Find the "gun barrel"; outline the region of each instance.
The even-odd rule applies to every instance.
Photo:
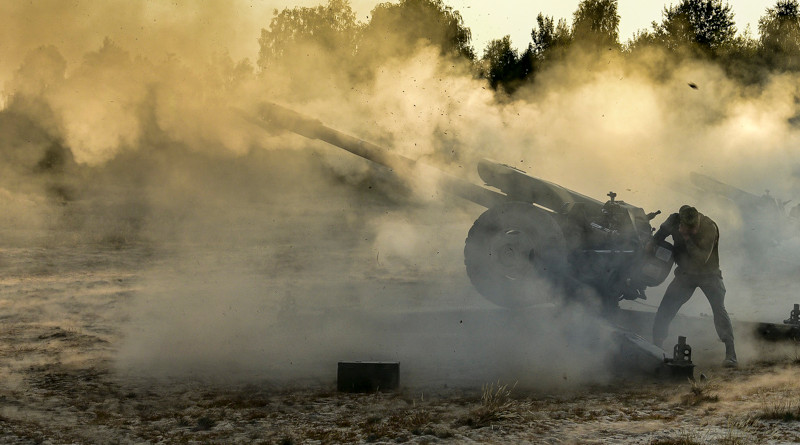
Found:
[[[482,159],[478,165],[478,173],[486,184],[497,188],[516,201],[535,203],[556,212],[560,212],[566,203],[584,203],[594,208],[601,208],[604,203],[597,200],[540,178],[529,176],[520,170],[488,159]]]
[[[273,103],[263,103],[258,111],[258,119],[247,118],[252,122],[268,130],[272,130],[276,128],[288,130],[313,140],[320,140],[385,167],[402,176],[409,176],[418,168],[426,169],[427,173],[434,174],[437,178],[440,189],[448,193],[453,194],[488,208],[509,200],[506,195],[484,188],[435,168],[417,162],[412,159],[392,152],[378,145],[360,139],[326,126],[321,121],[310,118],[287,108]]]
[[[404,156],[392,153],[377,145],[340,132],[324,125],[318,120],[310,118],[294,111],[273,103],[264,103],[259,110],[260,123],[267,123],[269,129],[277,127],[291,131],[311,139],[318,139],[403,174],[411,170],[415,164],[413,160]]]

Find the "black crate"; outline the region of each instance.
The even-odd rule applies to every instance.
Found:
[[[338,391],[345,392],[364,392],[393,391],[398,389],[399,385],[399,362],[376,362],[372,361],[368,362],[357,361],[355,362],[338,362],[337,386]]]

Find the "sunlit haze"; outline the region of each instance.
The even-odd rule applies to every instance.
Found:
[[[654,225],[688,201],[714,217],[722,232],[720,248],[733,317],[781,319],[796,297],[792,281],[800,253],[798,237],[780,244],[754,239],[771,264],[759,283],[743,272],[751,271],[753,231],[731,203],[700,196],[688,179],[695,171],[759,195],[767,188],[783,201],[800,199],[799,90],[796,72],[772,70],[758,63],[729,67],[658,47],[629,52],[592,50],[578,42],[560,57],[544,63],[513,92],[496,91],[468,58],[455,59],[431,40],[416,38],[434,27],[420,18],[393,26],[376,20],[355,45],[356,26],[332,37],[293,40],[288,31],[268,31],[274,10],[323,5],[322,1],[209,0],[201,2],[60,1],[0,2],[0,84],[3,92],[0,110],[0,226],[7,232],[0,240],[15,246],[145,246],[136,263],[136,289],[127,308],[118,358],[123,368],[166,373],[227,373],[237,366],[258,371],[278,368],[290,377],[315,374],[318,359],[357,355],[363,359],[375,344],[391,341],[378,323],[356,332],[341,319],[322,328],[306,314],[323,309],[379,315],[391,307],[403,311],[495,308],[473,288],[465,270],[465,237],[486,208],[437,188],[437,176],[424,169],[387,181],[373,164],[317,141],[252,123],[268,101],[280,104],[389,151],[460,176],[478,187],[477,161],[489,157],[604,202],[609,191],[647,212],[662,210]],[[515,374],[520,346],[536,357],[570,345],[571,368],[593,374],[576,350],[595,347],[569,338],[583,313],[572,309],[555,322],[546,342],[533,342],[519,331],[500,350],[475,327],[468,348],[421,351],[412,336],[365,358],[400,358],[429,370],[481,356],[500,372]],[[510,34],[516,47],[526,46],[538,12],[570,21],[578,2],[471,2],[451,0],[474,35],[473,45],[479,58],[487,41]],[[624,1],[619,4],[621,41],[661,18],[663,3]],[[732,2],[739,30],[757,21],[769,3]],[[358,21],[366,24],[377,1],[352,1]],[[564,381],[559,363],[534,360],[555,381]],[[706,301],[698,297],[681,309],[693,314],[708,310]],[[657,304],[663,292],[655,288],[646,304]],[[496,371],[480,368],[484,379]]]

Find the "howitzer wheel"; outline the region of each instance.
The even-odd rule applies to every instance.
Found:
[[[553,300],[566,267],[566,244],[561,228],[547,211],[524,202],[511,202],[488,209],[474,223],[467,237],[464,250],[467,273],[472,283],[483,296],[498,305],[514,308],[524,307]]]

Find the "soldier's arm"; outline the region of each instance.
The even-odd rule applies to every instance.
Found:
[[[690,262],[698,266],[706,264],[712,254],[714,245],[718,236],[717,229],[715,224],[711,224],[704,227],[701,226],[701,230],[694,236],[688,237],[685,242]]]
[[[678,228],[679,222],[679,213],[673,213],[662,223],[658,230],[653,236],[654,241],[657,243],[663,241],[666,237],[670,235]]]

